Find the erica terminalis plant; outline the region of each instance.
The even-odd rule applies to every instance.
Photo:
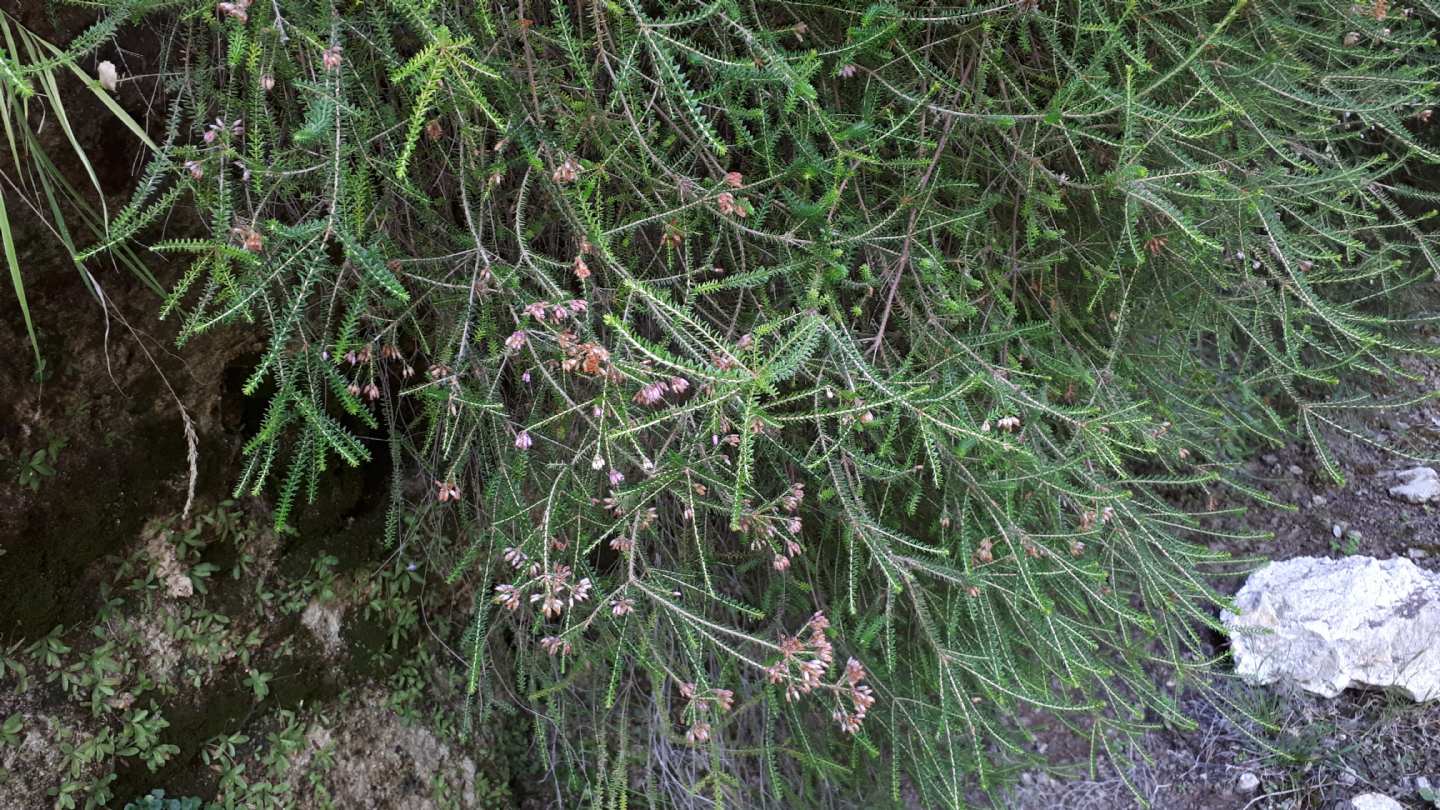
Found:
[[[468,672],[474,723],[532,722],[536,751],[565,801],[666,806],[960,806],[1026,756],[1018,712],[1045,711],[1104,750],[1157,722],[1187,722],[1151,676],[1204,665],[1215,605],[1205,519],[1253,492],[1231,463],[1243,447],[1306,433],[1319,444],[1347,410],[1384,404],[1334,396],[1341,374],[1393,375],[1399,354],[1436,351],[1412,340],[1404,296],[1435,275],[1433,163],[1433,9],[1334,1],[901,3],[373,2],[156,0],[107,12],[164,29],[169,62],[153,81],[168,110],[133,198],[83,259],[134,244],[187,259],[162,308],[185,339],[226,324],[259,331],[267,347],[245,391],[269,397],[264,422],[247,444],[237,492],[273,497],[278,524],[319,496],[328,466],[370,464],[385,443],[394,468],[389,542],[424,547],[431,565],[473,597],[474,623],[455,648]],[[178,238],[161,226],[176,206],[198,211],[204,233]],[[1174,506],[1182,487],[1210,505],[1197,515]]]

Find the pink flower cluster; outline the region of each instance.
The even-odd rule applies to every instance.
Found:
[[[449,501],[459,501],[461,496],[457,485],[452,481],[437,481],[437,500],[442,503]]]
[[[564,610],[587,600],[591,596],[592,582],[588,577],[572,583],[573,571],[568,565],[556,563],[547,571],[537,562],[531,562],[526,554],[517,548],[511,547],[505,550],[504,559],[517,571],[528,567],[529,581],[519,585],[504,583],[496,586],[494,601],[512,612],[518,610],[526,593],[533,590],[529,595],[529,603],[538,605],[546,620],[553,620],[559,617]]]
[[[778,540],[782,550],[775,553],[772,562],[772,568],[779,572],[787,571],[795,557],[804,551],[797,538],[803,527],[803,520],[796,514],[804,500],[804,484],[796,481],[778,501],[778,505],[784,514],[762,510],[751,510],[747,499],[739,524],[740,531],[751,536],[751,549],[758,551],[767,547],[774,548],[781,526],[790,536]]]
[[[732,690],[724,689],[711,689],[698,693],[695,683],[682,683],[679,689],[683,697],[690,701],[690,708],[696,716],[686,734],[687,742],[693,745],[708,741],[712,731],[707,712],[712,706],[723,712],[728,712],[733,708],[734,694]]]
[[[767,676],[772,684],[785,683],[785,700],[792,702],[820,687],[824,687],[833,693],[841,702],[831,714],[845,733],[856,734],[875,701],[872,688],[863,682],[866,676],[863,666],[853,657],[849,659],[839,679],[832,684],[824,683],[824,676],[833,662],[834,650],[825,633],[829,623],[823,612],[816,612],[796,636],[782,636],[780,641],[781,659],[768,667]],[[848,700],[848,709],[843,703]]]
[[[351,365],[357,365],[371,362],[373,355],[371,346],[367,343],[358,350],[350,350],[344,356],[345,361]]]
[[[734,694],[732,690],[715,688],[697,692],[697,686],[692,682],[685,682],[680,685],[679,690],[682,696],[688,700],[693,708],[699,711],[707,711],[713,705],[723,712],[728,712],[733,708]]]
[[[637,534],[653,525],[658,516],[658,510],[654,507],[648,507],[642,512],[634,534],[618,534],[609,541],[609,548],[621,553],[628,553],[635,548]],[[609,495],[598,502],[606,511],[618,518],[623,517],[625,513],[625,508],[617,494],[612,490]]]
[[[577,162],[573,156],[567,156],[565,160],[557,167],[552,174],[552,180],[559,184],[566,184],[571,183],[577,180],[582,170],[581,165]]]
[[[687,730],[686,735],[687,742],[694,745],[706,742],[709,740],[711,733],[711,725],[708,721],[698,720]]]
[[[238,118],[228,124],[221,118],[217,117],[214,122],[208,125],[202,137],[205,144],[212,144],[222,132],[229,130],[233,136],[238,137],[244,133],[243,120]]]
[[[1088,510],[1081,513],[1080,529],[1083,531],[1088,531],[1094,526],[1097,518],[1097,512]],[[1115,511],[1112,506],[1105,506],[1098,514],[1098,519],[1101,524],[1108,524],[1114,517]]]
[[[733,216],[744,219],[748,213],[748,204],[742,199],[737,199],[734,195],[729,192],[723,192],[716,197],[717,207],[723,215],[729,216]]]
[[[252,0],[237,0],[234,2],[221,2],[217,4],[217,12],[223,15],[231,17],[243,22],[248,21],[248,8],[252,5]]]
[[[557,336],[557,342],[562,350],[568,355],[560,364],[563,371],[610,377],[615,372],[608,367],[609,352],[604,347],[592,342],[576,343],[576,336],[568,330]]]
[[[677,396],[683,395],[690,387],[689,381],[683,377],[676,376],[667,381],[659,381],[650,383],[642,387],[633,398],[634,402],[643,406],[651,406],[662,402],[668,392]]]
[[[712,352],[709,359],[712,364],[717,370],[722,371],[737,369],[741,365],[733,353],[723,349],[719,352]],[[739,351],[746,351],[754,345],[754,339],[752,334],[746,333],[737,340],[736,347]],[[720,268],[716,267],[717,272],[723,272]]]
[[[357,383],[350,383],[347,387],[347,392],[356,397],[363,396],[372,402],[380,398],[381,392],[377,384],[373,381],[363,386]]]
[[[573,299],[567,302],[560,302],[553,305],[545,300],[533,302],[524,308],[523,313],[542,323],[546,322],[548,309],[550,321],[557,323],[567,320],[572,314],[577,315],[583,314],[589,309],[586,301],[578,299]]]
[[[785,684],[785,697],[788,702],[793,702],[822,684],[822,679],[833,661],[833,646],[824,633],[829,626],[828,618],[823,613],[817,611],[796,636],[782,636],[779,643],[782,658],[767,669],[767,678],[773,684]],[[808,638],[802,636],[808,628],[809,632]]]
[[[864,668],[854,657],[848,659],[845,670],[840,680],[835,686],[837,693],[850,700],[851,707],[848,711],[842,707],[837,707],[832,714],[842,730],[852,735],[857,733],[875,700],[872,688],[862,682],[866,675]]]
[[[380,354],[381,361],[400,363],[400,376],[407,380],[414,375],[414,370],[405,360],[403,353],[394,346],[386,345],[381,347]],[[347,386],[347,390],[352,396],[363,397],[373,402],[381,397],[381,390],[372,377],[370,382],[362,384],[358,381],[353,381]],[[374,357],[371,345],[367,343],[357,350],[352,349],[345,354],[343,359],[351,366],[368,365],[373,361]]]

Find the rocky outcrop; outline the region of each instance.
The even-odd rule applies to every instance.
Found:
[[[1399,480],[1398,484],[1389,488],[1389,496],[1414,504],[1423,504],[1440,500],[1440,476],[1435,469],[1428,467],[1417,467],[1394,473],[1395,478]]]
[[[1273,562],[1251,575],[1234,599],[1240,614],[1223,612],[1221,618],[1230,633],[1236,672],[1254,683],[1294,682],[1306,690],[1333,697],[1353,683],[1393,688],[1416,700],[1440,699],[1440,575],[1420,568],[1407,558],[1380,560],[1371,557],[1353,556],[1339,559],[1305,557]]]

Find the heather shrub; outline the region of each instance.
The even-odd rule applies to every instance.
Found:
[[[1097,753],[1157,722],[1185,723],[1154,675],[1205,666],[1218,598],[1206,579],[1224,557],[1206,547],[1207,519],[1254,494],[1232,465],[1244,447],[1345,429],[1344,410],[1385,404],[1335,396],[1341,374],[1392,376],[1399,353],[1436,351],[1411,342],[1403,297],[1438,269],[1421,171],[1434,165],[1432,9],[1330,1],[902,3],[478,3],[431,0],[133,1],[107,5],[98,42],[127,20],[162,27],[167,61],[157,77],[131,77],[163,101],[149,127],[155,145],[131,201],[78,257],[94,264],[121,246],[185,257],[160,311],[187,338],[223,326],[255,331],[267,346],[244,390],[269,404],[247,445],[235,492],[272,498],[280,527],[318,497],[334,465],[391,464],[390,543],[425,544],[430,565],[472,586],[474,623],[453,646],[468,672],[473,723],[533,723],[535,747],[567,803],[774,806],[962,805],[1026,755],[1019,714],[1039,712],[1089,738]],[[9,61],[7,94],[27,88],[25,67]],[[167,220],[179,210],[201,224],[188,233]]]

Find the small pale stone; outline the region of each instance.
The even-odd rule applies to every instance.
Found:
[[[1314,495],[1311,500],[1312,507],[1324,507],[1327,503],[1327,499],[1321,495]]]
[[[1405,557],[1381,561],[1364,555],[1338,559],[1304,557],[1272,563],[1251,575],[1234,599],[1240,615],[1222,611],[1221,619],[1231,634],[1231,647],[1237,673],[1253,682],[1264,684],[1285,680],[1330,698],[1354,683],[1395,688],[1415,700],[1440,699],[1440,573],[1425,571]]]
[[[1288,465],[1287,471],[1292,475],[1298,476],[1303,474],[1304,472],[1303,468],[1294,464]]]
[[[1353,810],[1404,810],[1403,805],[1388,796],[1378,793],[1368,793],[1355,796],[1350,801],[1350,805]]]
[[[1258,789],[1260,785],[1260,780],[1258,776],[1252,772],[1245,772],[1237,779],[1236,786],[1237,790],[1243,793],[1251,793]]]
[[[117,70],[114,64],[107,60],[99,62],[96,69],[96,78],[101,87],[110,92],[114,92],[118,84],[118,79]]]
[[[342,608],[333,602],[323,602],[314,598],[306,607],[301,618],[302,625],[309,629],[330,655],[335,655],[340,651],[342,644],[341,640]]]
[[[189,577],[179,573],[175,573],[165,579],[168,594],[173,598],[188,598],[194,595],[193,581]]]
[[[1334,538],[1339,539],[1343,536],[1343,531],[1342,527],[1338,524],[1333,524],[1331,532]]]
[[[1401,483],[1389,488],[1389,496],[1414,504],[1425,504],[1440,498],[1440,476],[1435,469],[1428,467],[1416,467],[1393,474]]]

